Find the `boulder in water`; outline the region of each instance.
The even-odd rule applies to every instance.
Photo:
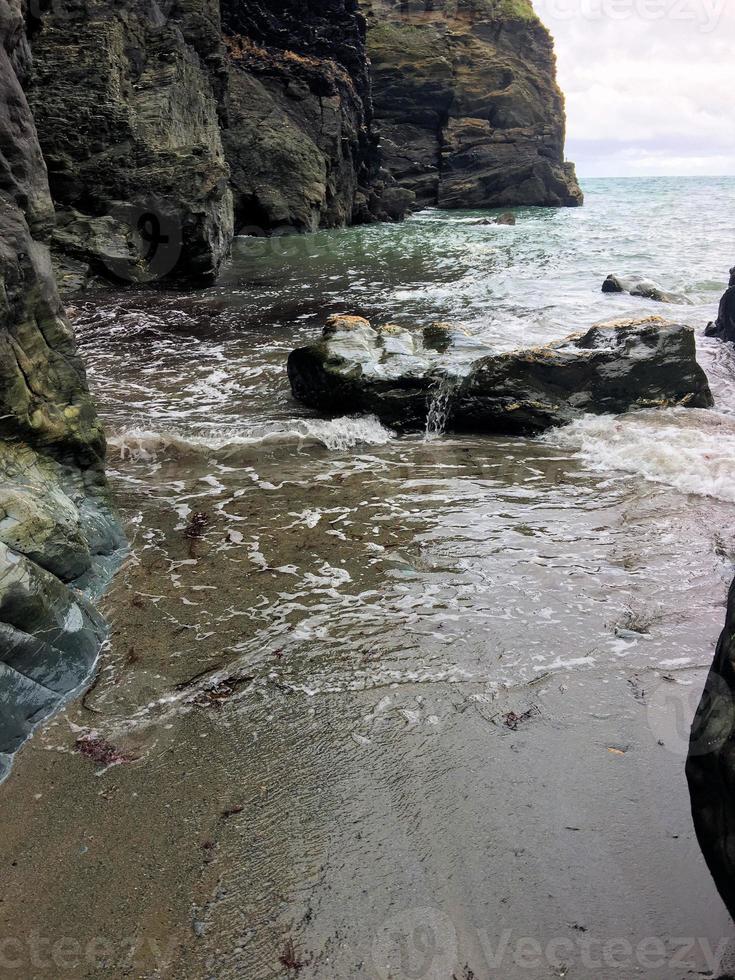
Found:
[[[305,404],[329,413],[364,412],[376,415],[383,422],[400,430],[423,430],[433,402],[439,396],[448,403],[444,413],[452,429],[530,435],[570,421],[584,413],[619,413],[636,408],[673,406],[709,407],[714,403],[705,374],[697,362],[692,328],[655,317],[602,324],[547,346],[500,353],[478,338],[448,324],[434,324],[419,332],[392,325],[376,329],[362,318],[340,316],[331,318],[319,343],[292,352],[287,365],[293,394]]]
[[[514,226],[516,225],[516,218],[514,214],[510,212],[506,212],[498,217],[495,222],[497,225]]]
[[[705,332],[706,336],[716,337],[723,340],[735,343],[735,266],[730,271],[729,286],[721,300],[717,320],[707,326]]]
[[[628,293],[633,296],[652,300],[658,302],[680,305],[692,305],[692,301],[682,294],[666,291],[653,281],[639,278],[624,278],[611,274],[603,281],[602,292],[607,293]]]

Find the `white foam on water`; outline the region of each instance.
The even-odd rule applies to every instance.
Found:
[[[648,481],[667,485],[683,493],[702,495],[735,504],[735,418],[714,411],[675,409],[666,411],[633,413],[625,416],[587,416],[545,437],[546,442],[562,448],[576,450],[578,457],[594,472],[621,471],[638,475]]]
[[[171,450],[183,454],[230,450],[279,442],[320,444],[332,451],[345,451],[359,444],[386,445],[396,434],[382,425],[375,416],[345,417],[328,420],[315,419],[293,420],[282,426],[256,426],[236,431],[215,431],[204,434],[185,434],[172,431],[147,429],[143,427],[130,427],[112,435],[108,441],[111,448],[116,450],[122,460],[153,460]]]

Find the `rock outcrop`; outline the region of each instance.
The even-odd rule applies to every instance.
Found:
[[[59,214],[58,229],[50,241],[59,260],[61,284],[73,288],[93,275],[134,282],[178,276],[195,283],[212,279],[229,250],[232,236],[232,201],[219,126],[218,97],[223,92],[224,57],[217,19],[218,5],[207,0],[149,2],[130,0],[114,5],[105,0],[69,0],[52,4],[35,25],[33,44],[35,73],[29,96],[48,170],[52,195]]]
[[[413,0],[360,0],[368,22],[368,49],[372,64],[375,114],[380,128],[384,164],[402,187],[415,192],[420,205],[448,208],[485,208],[524,205],[576,206],[584,201],[572,165],[564,162],[565,118],[563,97],[557,85],[552,39],[527,0],[434,0],[430,3]]]
[[[691,798],[693,819],[698,839],[714,881],[731,915],[735,918],[735,581],[730,591],[726,622],[693,724],[687,766],[687,775]]]
[[[378,146],[372,131],[371,86],[366,52],[365,25],[355,0],[276,0],[267,4],[258,0],[222,0],[222,15],[228,53],[228,108],[224,142],[231,169],[237,229],[258,233],[275,230],[306,231],[368,221],[401,219],[414,197],[380,173]]]
[[[50,242],[61,289],[72,292],[100,279],[137,283],[176,277],[195,285],[213,280],[237,232],[261,234],[309,231],[377,220],[400,220],[416,202],[452,208],[518,205],[574,205],[583,200],[571,165],[564,163],[564,106],[556,81],[552,41],[527,0],[440,0],[430,5],[378,0],[147,0],[40,0],[31,19],[35,69],[30,95],[58,217]]]
[[[653,281],[638,277],[624,278],[611,274],[603,281],[602,292],[607,294],[616,293],[628,293],[632,296],[675,305],[693,305],[691,300],[683,294],[666,291]]]
[[[735,343],[735,267],[730,270],[729,286],[721,300],[717,319],[714,323],[710,323],[705,330],[705,335]]]
[[[0,115],[0,417],[0,731],[0,777],[5,771],[11,754],[38,721],[85,679],[104,635],[104,624],[83,593],[100,581],[121,545],[120,531],[108,505],[103,466],[105,444],[70,326],[64,315],[54,281],[47,244],[54,228],[54,213],[41,152],[23,86],[29,75],[30,57],[19,0],[0,0],[0,99],[6,111]]]
[[[334,317],[329,321],[319,344],[292,352],[287,366],[293,394],[307,405],[328,413],[363,412],[374,414],[385,423],[401,430],[422,430],[437,399],[444,401],[442,411],[451,429],[511,434],[534,434],[568,422],[585,413],[618,414],[635,408],[672,406],[709,407],[714,404],[705,373],[697,363],[694,334],[691,328],[656,318],[602,324],[547,346],[505,353],[493,353],[478,340],[445,324],[435,324],[418,333],[392,325],[375,329],[361,317]]]

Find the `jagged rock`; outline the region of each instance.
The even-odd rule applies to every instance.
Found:
[[[307,3],[284,0],[263,4],[255,0],[223,0],[222,10],[229,60],[228,126],[223,137],[232,175],[237,230],[256,232],[276,230],[306,231],[378,219],[399,220],[415,200],[410,192],[394,187],[390,177],[380,174],[377,143],[371,131],[372,111],[364,25],[354,0],[311,0]]]
[[[697,363],[693,330],[658,318],[602,324],[547,346],[505,353],[493,353],[481,341],[447,325],[436,324],[419,333],[391,325],[376,329],[360,317],[333,317],[328,323],[320,343],[291,352],[287,368],[294,395],[308,405],[329,413],[366,412],[401,430],[423,429],[433,399],[439,393],[448,400],[449,427],[459,430],[531,434],[571,421],[584,413],[621,413],[634,408],[671,406],[708,407],[714,404],[705,374]]]
[[[658,302],[680,305],[693,305],[691,300],[685,295],[667,291],[651,280],[636,278],[624,278],[612,274],[607,276],[602,286],[602,293],[628,293],[633,296],[649,299]]]
[[[735,266],[730,272],[729,286],[721,300],[717,320],[713,323],[709,323],[705,331],[706,336],[715,337],[727,341],[735,343]]]
[[[31,113],[20,81],[26,81],[30,60],[19,3],[0,0],[0,100],[7,110],[0,115],[0,331],[0,685],[0,777],[6,768],[5,754],[14,750],[33,724],[82,682],[99,648],[103,633],[102,622],[76,588],[90,585],[102,566],[112,563],[122,543],[120,529],[109,507],[103,468],[105,443],[70,326],[65,318],[54,281],[47,245],[55,220],[44,165]]]
[[[691,798],[693,819],[698,840],[717,887],[731,915],[735,917],[735,581],[730,591],[726,621],[692,727],[686,770]]]
[[[530,0],[479,0],[467,4],[438,0],[430,4],[387,0],[360,0],[368,22],[368,50],[372,64],[375,112],[380,131],[384,164],[402,186],[415,192],[419,205],[452,208],[482,208],[522,205],[576,206],[584,201],[572,165],[564,162],[565,119],[563,97],[556,83],[553,41],[535,13]]]
[[[51,245],[61,254],[88,265],[90,273],[113,279],[140,281],[177,276],[196,282],[212,279],[229,249],[232,237],[232,202],[220,132],[217,95],[222,91],[223,49],[215,21],[209,33],[200,25],[218,14],[217,5],[206,0],[196,0],[181,6],[172,2],[151,5],[142,0],[129,0],[113,5],[101,0],[73,0],[52,6],[42,15],[33,44],[35,73],[29,96],[39,131],[54,201],[65,211]],[[74,286],[79,278],[73,275],[65,285]]]

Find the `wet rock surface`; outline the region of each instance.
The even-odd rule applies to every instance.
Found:
[[[715,337],[727,341],[735,343],[735,266],[730,272],[729,285],[720,303],[717,320],[709,324],[705,332],[707,336]]]
[[[33,39],[34,77],[29,96],[49,173],[52,196],[60,211],[59,230],[51,241],[62,265],[61,283],[73,288],[77,283],[79,268],[64,269],[64,259],[83,264],[87,274],[126,281],[146,281],[176,275],[195,281],[212,279],[228,252],[232,236],[232,203],[219,126],[217,97],[223,59],[214,3],[152,5],[132,0],[114,6],[102,0],[77,0],[53,6],[41,16]]]
[[[361,317],[335,316],[329,321],[319,344],[292,352],[287,368],[294,395],[306,404],[326,412],[368,412],[401,431],[425,428],[438,398],[447,401],[442,410],[451,429],[524,434],[539,432],[571,421],[585,413],[616,414],[635,408],[681,406],[708,408],[714,403],[704,372],[698,364],[692,328],[655,318],[605,323],[550,345],[506,353],[494,353],[469,335],[446,324],[434,324],[419,333],[391,325],[375,329]]]
[[[626,278],[611,274],[604,281],[602,287],[602,293],[628,293],[632,296],[651,300],[657,302],[679,305],[691,305],[692,301],[686,296],[679,293],[667,291],[653,281],[637,277]]]
[[[693,724],[687,766],[687,774],[692,804],[692,813],[699,842],[711,873],[731,916],[735,915],[735,581],[730,589],[726,620]]]
[[[384,165],[403,187],[416,193],[418,203],[446,208],[483,208],[522,205],[576,206],[584,201],[572,165],[564,161],[565,118],[563,98],[556,82],[552,39],[527,0],[498,3],[486,1],[465,5],[442,1],[429,5],[390,0],[360,0],[368,22],[368,48],[372,66],[374,100]]]
[[[3,0],[0,4],[0,94],[10,111],[0,117],[0,274],[4,287],[0,301],[0,669],[3,693],[0,714],[0,775],[4,774],[9,755],[29,733],[30,728],[82,682],[97,654],[103,633],[102,622],[76,588],[92,586],[121,544],[121,534],[108,503],[103,467],[105,443],[71,329],[56,291],[47,245],[53,227],[54,213],[34,124],[22,85],[28,78],[30,56],[19,6]]]

